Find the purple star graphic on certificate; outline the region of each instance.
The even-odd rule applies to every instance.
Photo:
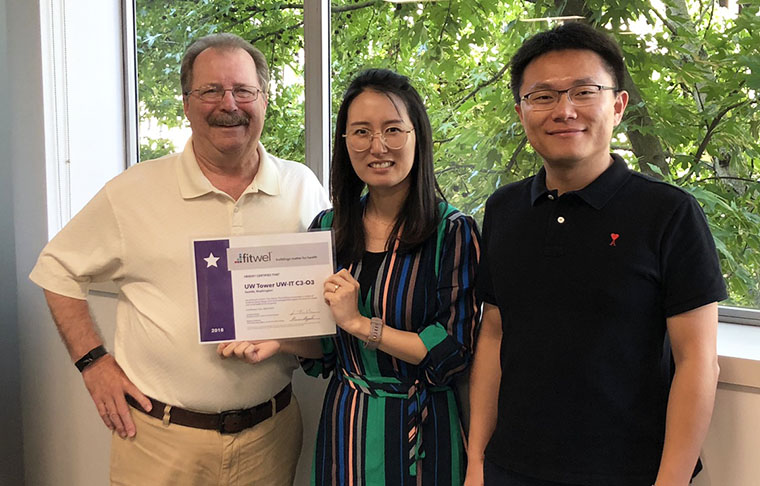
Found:
[[[219,240],[202,240],[193,242],[198,303],[198,311],[201,341],[235,340],[234,311],[231,273],[227,265],[226,255],[230,240],[224,239]],[[211,271],[212,266],[215,270]]]

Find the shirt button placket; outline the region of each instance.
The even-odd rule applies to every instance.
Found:
[[[232,218],[231,231],[233,235],[239,235],[243,233],[243,225],[242,212],[239,207],[235,205],[232,211]]]
[[[547,197],[551,202],[553,209],[549,222],[546,244],[545,254],[557,257],[564,254],[567,241],[567,220],[568,202],[566,198],[557,196],[550,193]]]

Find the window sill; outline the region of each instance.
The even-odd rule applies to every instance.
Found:
[[[724,383],[760,389],[760,327],[746,325],[726,323],[719,323],[717,348],[719,357],[720,375],[719,382]]]

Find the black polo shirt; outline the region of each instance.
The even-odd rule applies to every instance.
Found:
[[[666,341],[666,318],[727,297],[714,244],[704,215],[696,200],[683,190],[629,170],[621,158],[613,154],[613,164],[586,188],[561,195],[546,189],[544,169],[535,176],[499,189],[487,201],[483,229],[483,246],[477,288],[484,300],[500,308],[503,330],[501,357],[502,372],[496,429],[486,451],[486,458],[504,468],[544,480],[591,485],[640,486],[654,483],[663,447],[667,399],[672,375],[670,349]]]

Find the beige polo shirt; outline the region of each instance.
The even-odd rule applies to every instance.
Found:
[[[282,355],[253,366],[238,360],[222,360],[216,355],[216,344],[199,344],[195,305],[191,244],[193,238],[304,231],[319,211],[329,206],[327,194],[311,171],[304,165],[270,156],[259,144],[260,164],[257,175],[238,201],[212,186],[200,169],[193,154],[192,141],[188,141],[184,152],[137,164],[110,181],[44,248],[30,276],[35,283],[52,292],[79,299],[86,299],[90,282],[114,281],[119,287],[116,322],[115,357],[128,376],[144,394],[173,405],[208,412],[244,408],[266,401],[287,384],[297,363],[294,358]]]

